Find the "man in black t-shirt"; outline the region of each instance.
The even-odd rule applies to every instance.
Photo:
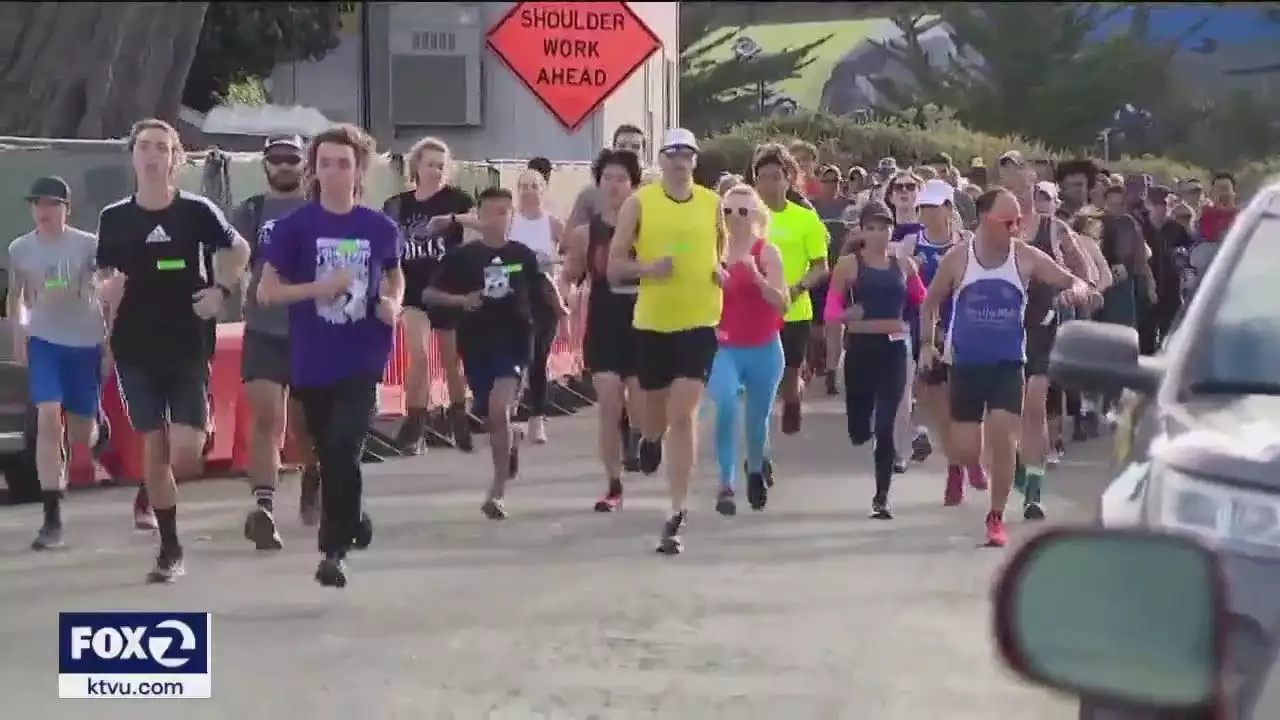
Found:
[[[180,190],[175,183],[176,170],[182,166],[182,144],[176,131],[162,120],[148,119],[135,124],[129,142],[138,189],[136,194],[104,207],[99,217],[97,266],[104,299],[116,306],[109,344],[130,421],[144,439],[144,485],[155,513],[162,545],[149,581],[167,583],[183,573],[183,555],[176,531],[177,490],[174,476],[187,477],[200,472],[208,415],[209,363],[214,350],[216,316],[242,275],[249,259],[250,246],[231,226],[220,209],[206,198]]]
[[[433,305],[461,310],[456,331],[459,354],[473,399],[473,414],[486,418],[493,456],[493,482],[481,511],[492,520],[508,516],[504,507],[505,484],[518,473],[518,446],[520,435],[513,427],[510,419],[519,399],[521,385],[532,358],[533,320],[536,304],[543,303],[561,317],[566,311],[556,286],[540,271],[538,257],[528,246],[507,240],[507,230],[512,219],[513,201],[510,190],[490,187],[478,196],[477,218],[482,238],[446,252],[423,300]]]
[[[433,335],[438,344],[450,401],[450,417],[453,440],[459,449],[470,452],[473,444],[465,409],[466,386],[459,368],[454,329],[457,322],[457,311],[439,306],[428,306],[422,302],[422,296],[445,253],[463,243],[463,228],[456,217],[472,212],[475,203],[467,193],[447,183],[452,161],[447,144],[429,136],[417,142],[409,151],[405,161],[415,188],[387,199],[382,210],[400,225],[403,241],[402,265],[406,282],[405,302],[402,320],[409,354],[405,381],[406,399],[406,419],[396,440],[400,449],[410,454],[421,454],[427,425],[431,383],[429,341]]]

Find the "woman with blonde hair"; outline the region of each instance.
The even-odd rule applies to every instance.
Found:
[[[748,502],[754,510],[763,510],[767,503],[766,463],[770,417],[784,370],[783,349],[779,333],[789,301],[780,251],[767,241],[769,213],[755,189],[742,183],[725,191],[722,204],[727,239],[723,264],[716,277],[723,289],[723,308],[718,328],[719,344],[706,389],[716,408],[716,447],[720,484],[715,509],[726,517],[736,514],[735,476],[739,455],[737,432],[739,412],[739,390],[744,389],[747,487]]]
[[[559,274],[561,247],[566,233],[565,222],[545,209],[546,177],[536,169],[527,169],[518,176],[516,208],[509,231],[509,239],[529,247],[538,257],[541,270],[554,280]],[[558,318],[540,305],[534,305],[534,333],[532,362],[529,369],[526,402],[529,412],[528,428],[531,440],[539,444],[547,442],[546,417],[550,409],[549,384],[547,363],[558,328]]]

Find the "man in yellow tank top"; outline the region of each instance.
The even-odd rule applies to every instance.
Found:
[[[718,345],[716,330],[721,315],[723,270],[721,264],[724,241],[719,195],[692,182],[698,149],[694,135],[684,128],[667,130],[659,153],[660,181],[640,187],[621,207],[610,251],[608,274],[611,282],[640,280],[634,314],[639,383],[644,395],[639,451],[640,469],[648,475],[656,472],[662,461],[664,435],[667,442],[667,470],[672,512],[663,529],[658,551],[674,555],[682,550],[680,534],[686,519],[688,489],[696,455],[697,413]]]

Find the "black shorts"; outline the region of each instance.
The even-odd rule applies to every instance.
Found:
[[[786,369],[797,369],[802,367],[807,359],[812,328],[812,320],[786,322],[780,331],[780,336],[783,348],[785,365]]]
[[[613,318],[600,318],[593,323],[593,317],[589,312],[586,330],[583,341],[583,359],[586,369],[592,374],[603,373],[614,374],[621,378],[637,377],[638,367],[636,332],[630,324],[630,318],[617,317]]]
[[[1030,327],[1026,329],[1026,362],[1024,369],[1026,377],[1041,376],[1048,376],[1050,355],[1056,335],[1057,327],[1056,325]]]
[[[156,368],[117,363],[116,370],[119,387],[125,403],[127,414],[134,429],[141,433],[155,432],[164,429],[166,422],[202,430],[206,430],[209,410],[208,406],[209,366],[204,360],[170,367]]]
[[[1022,363],[1002,363],[989,365],[966,365],[952,366],[950,370],[950,412],[953,421],[963,423],[981,423],[988,411],[998,410],[1021,415],[1023,400],[1024,372]]]
[[[254,381],[265,381],[286,387],[290,384],[291,370],[290,343],[288,338],[256,331],[246,330],[243,337],[241,372],[242,380],[246,383]]]
[[[496,382],[503,379],[514,379],[518,382],[515,398],[520,398],[520,389],[530,366],[531,354],[527,352],[512,352],[497,350],[490,350],[483,353],[462,353],[461,360],[464,375],[472,396],[471,414],[480,419],[487,419],[491,393]]]
[[[717,330],[713,327],[702,327],[671,332],[660,332],[648,330],[633,330],[637,362],[637,376],[641,388],[645,390],[660,390],[669,388],[676,379],[690,379],[706,383],[718,348]]]

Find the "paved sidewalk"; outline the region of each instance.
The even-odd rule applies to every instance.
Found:
[[[943,508],[938,460],[900,476],[893,492],[897,521],[882,524],[865,519],[871,492],[870,448],[852,449],[844,438],[841,404],[824,398],[808,404],[803,434],[774,441],[779,480],[768,512],[727,519],[713,513],[714,465],[705,451],[683,556],[668,559],[652,552],[666,508],[661,477],[630,479],[626,510],[613,516],[590,512],[602,482],[595,457],[592,411],[550,423],[551,445],[525,449],[523,475],[508,497],[512,518],[499,524],[483,519],[478,509],[487,476],[487,443],[472,457],[448,451],[368,467],[367,485],[377,533],[372,549],[353,558],[351,586],[341,592],[314,585],[314,536],[296,521],[296,479],[278,500],[287,550],[258,557],[239,533],[250,499],[242,482],[220,481],[184,485],[179,524],[187,541],[188,576],[173,586],[144,586],[154,539],[130,530],[130,489],[74,494],[66,511],[71,549],[38,555],[25,549],[39,520],[37,507],[0,510],[0,693],[12,718],[112,720],[266,718],[403,720],[562,719],[962,720],[1010,717],[1062,720],[1076,716],[1069,703],[1018,683],[997,666],[989,638],[989,583],[1008,551],[980,549],[984,495],[959,508]],[[180,705],[119,700],[95,705],[55,699],[57,610],[171,609],[214,613],[214,700]],[[1105,443],[1069,447],[1072,457],[1050,477],[1048,510],[1054,520],[1087,521],[1105,481]],[[1030,532],[1015,522],[1015,539]]]

